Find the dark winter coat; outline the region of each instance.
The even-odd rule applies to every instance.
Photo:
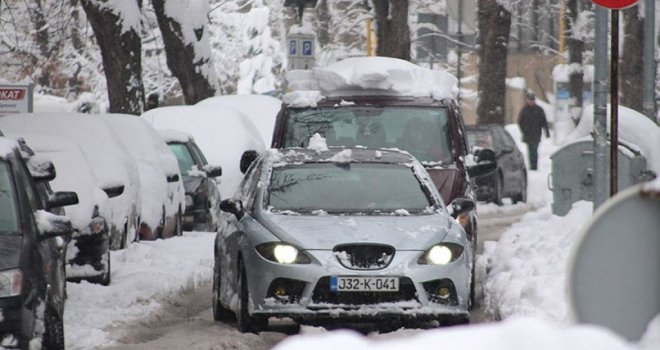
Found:
[[[544,130],[546,137],[549,137],[549,132],[545,114],[543,110],[540,106],[535,104],[531,105],[527,105],[521,109],[518,122],[520,128],[523,135],[523,142],[528,143],[538,143],[540,142],[542,130]]]

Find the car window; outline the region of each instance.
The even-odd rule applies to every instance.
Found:
[[[18,232],[18,218],[16,194],[12,183],[10,170],[8,165],[4,160],[0,160],[0,234],[8,232]]]
[[[271,210],[280,211],[310,212],[321,210],[330,213],[389,213],[401,209],[417,213],[422,212],[433,204],[411,168],[402,165],[390,164],[361,164],[339,165],[324,163],[308,163],[301,165],[293,165],[274,168],[271,176],[267,205]]]
[[[474,147],[485,148],[493,148],[493,139],[491,133],[487,130],[471,130],[467,132],[467,137],[470,150]]]
[[[290,110],[285,133],[284,147],[306,147],[310,137],[317,133],[325,137],[328,146],[354,146],[359,145],[368,147],[389,148],[399,148],[407,151],[423,162],[452,162],[450,127],[446,108],[394,107],[331,107],[304,110],[294,109]]]
[[[200,161],[202,165],[207,165],[208,163],[202,151],[201,151],[196,143],[192,143],[192,152],[196,158]]]
[[[193,157],[186,144],[182,143],[169,143],[168,145],[176,157],[179,165],[180,171],[183,175],[187,175],[190,170],[192,169],[195,164]]]

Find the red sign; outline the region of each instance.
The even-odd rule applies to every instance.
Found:
[[[25,96],[26,90],[27,89],[0,89],[0,100],[10,100],[14,101],[23,100]]]
[[[637,0],[592,0],[592,2],[603,7],[610,9],[623,9],[634,5],[639,1]]]

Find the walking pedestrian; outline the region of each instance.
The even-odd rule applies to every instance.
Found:
[[[538,148],[541,138],[542,131],[544,131],[546,138],[549,138],[549,131],[545,114],[542,108],[536,104],[534,93],[530,91],[526,93],[526,105],[520,110],[518,123],[524,139],[522,141],[526,143],[528,147],[529,166],[531,170],[538,170]]]

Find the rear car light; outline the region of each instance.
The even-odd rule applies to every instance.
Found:
[[[0,297],[7,297],[19,295],[21,294],[22,282],[22,271],[19,269],[12,269],[10,270],[0,271]]]

